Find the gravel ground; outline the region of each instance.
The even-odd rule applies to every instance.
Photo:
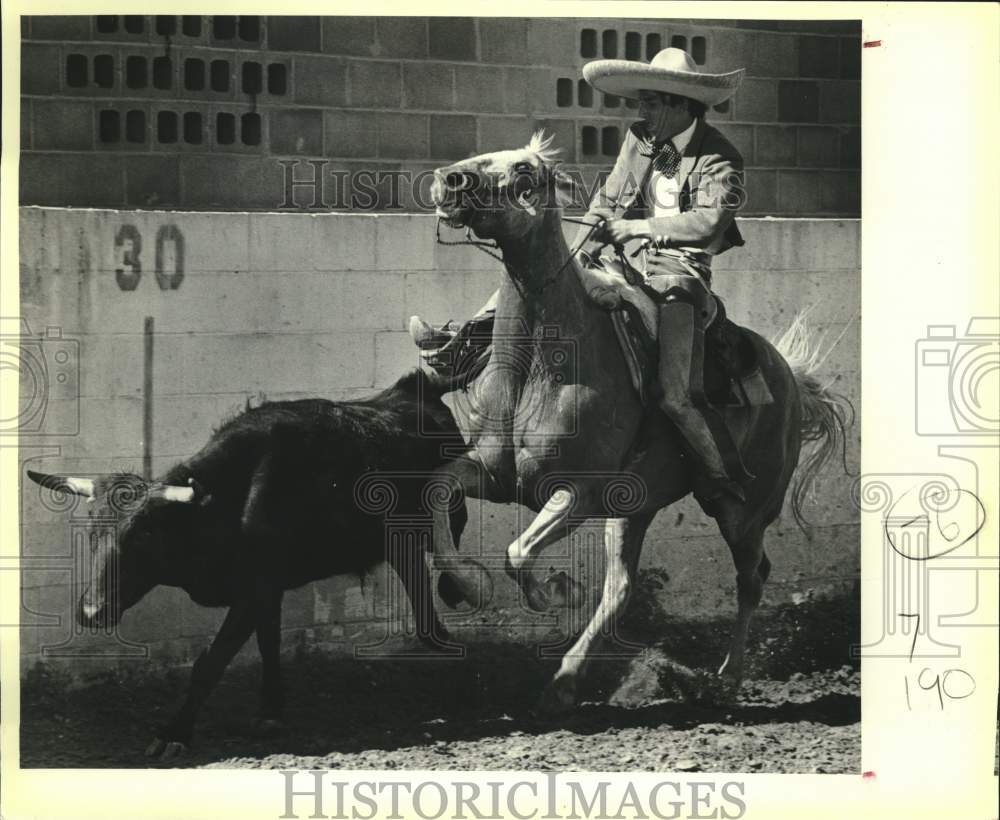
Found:
[[[793,682],[797,697],[787,700],[789,683],[758,681],[747,683],[738,703],[727,709],[698,708],[661,700],[637,707],[585,704],[571,717],[549,722],[524,721],[508,715],[479,721],[479,726],[453,729],[444,718],[428,721],[419,743],[392,749],[377,749],[312,756],[281,754],[232,757],[206,765],[211,768],[428,769],[564,771],[632,771],[854,773],[860,768],[860,718],[859,677],[852,669],[807,676]]]
[[[846,647],[856,633],[856,601],[781,608],[764,614],[753,631],[746,681],[733,705],[695,705],[682,699],[671,672],[678,662],[706,670],[719,663],[731,623],[670,624],[670,642],[661,641],[639,658],[594,663],[580,707],[564,717],[535,718],[532,709],[557,661],[538,658],[533,648],[514,643],[474,644],[464,660],[353,660],[306,652],[284,663],[288,728],[277,734],[261,735],[253,729],[257,703],[258,668],[231,669],[208,702],[198,725],[194,744],[184,757],[169,762],[151,761],[141,754],[158,726],[181,703],[188,671],[178,668],[153,674],[113,672],[84,686],[70,686],[67,676],[41,666],[27,674],[22,687],[22,767],[163,767],[542,770],[547,771],[721,771],[858,773],[860,766],[860,679],[856,667],[845,666]],[[641,638],[649,627],[663,635],[662,624],[640,606],[629,612],[632,635]]]

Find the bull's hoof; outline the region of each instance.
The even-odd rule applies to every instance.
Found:
[[[450,631],[441,624],[437,624],[429,630],[422,631],[418,631],[417,636],[421,646],[432,652],[447,652],[454,644]]]
[[[471,559],[461,559],[463,566],[462,571],[442,570],[438,580],[438,592],[445,604],[452,609],[457,609],[463,602],[474,610],[479,610],[489,603],[493,596],[493,584],[489,573],[477,562]]]
[[[418,635],[419,645],[428,657],[455,658],[464,657],[465,650],[463,645],[453,639],[449,631],[441,625],[428,635]]]
[[[574,709],[576,704],[576,689],[575,682],[569,677],[558,677],[551,680],[544,690],[533,713],[540,717],[552,717],[566,714]]]
[[[187,744],[179,741],[168,741],[161,738],[157,737],[148,745],[145,751],[145,757],[157,758],[163,761],[171,760],[179,757],[183,755],[187,752],[188,748]]]
[[[464,601],[461,590],[457,582],[450,572],[445,571],[440,574],[438,581],[438,593],[444,603],[451,609],[457,609]]]
[[[287,723],[277,718],[262,718],[257,719],[254,723],[252,728],[255,735],[263,737],[268,737],[280,734],[288,729]]]

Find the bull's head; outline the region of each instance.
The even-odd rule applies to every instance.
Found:
[[[210,498],[194,479],[181,486],[149,482],[134,474],[120,473],[94,478],[83,478],[39,473],[28,470],[29,479],[52,491],[82,496],[90,503],[88,510],[92,525],[90,543],[89,572],[76,614],[77,620],[83,626],[104,627],[116,624],[126,610],[136,603],[158,584],[171,582],[168,540],[178,524],[177,517],[181,509],[193,509],[207,502]]]
[[[551,147],[552,137],[546,137],[541,131],[536,133],[525,148],[484,154],[435,170],[431,196],[439,217],[450,227],[468,227],[479,237],[500,240],[507,238],[524,238],[542,218],[547,210],[555,210],[557,189],[561,195],[569,181],[555,171],[557,151]]]

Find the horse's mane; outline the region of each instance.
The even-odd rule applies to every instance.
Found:
[[[555,137],[554,134],[546,136],[543,128],[533,134],[531,139],[525,149],[534,153],[541,163],[547,166],[554,164],[559,158],[562,149],[551,147]]]

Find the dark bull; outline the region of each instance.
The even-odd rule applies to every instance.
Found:
[[[108,627],[157,585],[179,586],[199,605],[229,608],[213,644],[194,662],[188,693],[179,711],[161,728],[146,754],[172,758],[190,743],[198,711],[236,653],[255,632],[262,660],[261,723],[266,728],[279,724],[282,708],[279,656],[283,592],[332,575],[364,573],[386,560],[399,576],[413,607],[417,636],[436,651],[448,648],[448,634],[436,615],[425,556],[432,539],[386,540],[386,519],[429,520],[435,495],[428,476],[463,439],[449,410],[440,399],[445,386],[417,370],[371,399],[343,403],[316,399],[270,403],[247,410],[222,426],[203,449],[153,483],[128,473],[85,479],[28,472],[29,478],[49,489],[85,496],[94,504],[92,518],[113,522],[114,538],[94,537],[91,543],[90,583],[79,603],[76,619],[84,626]],[[489,578],[474,561],[449,564],[442,572],[438,587],[446,604],[481,606],[491,593]],[[467,523],[464,501],[448,509],[456,541]]]

